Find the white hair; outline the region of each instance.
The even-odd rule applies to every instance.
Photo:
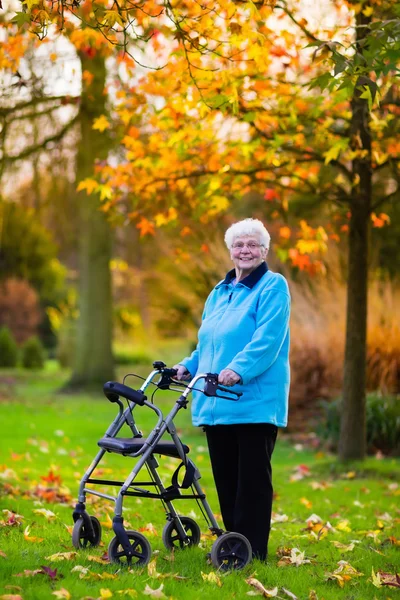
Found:
[[[259,236],[260,243],[268,250],[270,245],[270,234],[260,220],[251,218],[246,218],[246,219],[236,222],[227,229],[224,239],[228,249],[231,249],[235,239],[242,236],[255,235]]]

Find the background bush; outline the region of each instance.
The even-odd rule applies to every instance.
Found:
[[[382,396],[378,394],[368,394],[366,402],[367,453],[374,454],[379,451],[386,455],[400,456],[400,396]],[[337,451],[340,427],[341,406],[342,400],[338,399],[333,401],[323,403],[324,421],[317,429],[317,432],[322,441],[333,451]]]
[[[18,357],[18,350],[17,345],[11,332],[7,327],[0,327],[0,367],[14,367],[17,365]]]
[[[41,342],[37,336],[33,336],[26,341],[22,347],[22,364],[24,368],[33,369],[41,369],[44,367],[45,359],[45,353],[44,348]]]

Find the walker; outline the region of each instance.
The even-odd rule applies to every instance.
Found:
[[[218,384],[218,374],[198,374],[187,385],[173,379],[177,371],[159,361],[153,363],[153,369],[138,390],[129,387],[123,383],[108,382],[103,386],[104,393],[109,401],[118,405],[119,411],[102,438],[98,441],[99,451],[81,480],[77,504],[73,513],[74,526],[72,536],[73,545],[77,549],[98,546],[101,540],[101,526],[99,520],[85,511],[86,494],[90,494],[116,502],[112,527],[115,534],[108,547],[109,562],[130,566],[143,567],[150,561],[152,551],[149,541],[141,532],[124,529],[122,512],[124,496],[162,500],[167,520],[162,533],[163,544],[169,550],[182,549],[198,545],[201,534],[199,526],[192,518],[180,515],[172,503],[183,498],[196,500],[211,533],[217,537],[211,548],[211,562],[218,570],[243,569],[252,560],[252,548],[247,538],[240,533],[223,531],[218,525],[199,483],[200,473],[193,461],[187,457],[190,448],[180,440],[174,425],[174,417],[183,408],[187,408],[189,395],[199,381],[204,380],[204,387],[201,391],[207,396],[214,396],[223,400],[237,400],[241,394]],[[113,452],[129,458],[138,459],[125,481],[94,479],[92,475],[106,452]],[[166,418],[159,407],[147,399],[145,392],[151,383],[156,386],[155,391],[168,389],[179,392],[184,389]],[[132,411],[136,406],[149,408],[156,413],[158,421],[146,439],[136,426]],[[173,474],[170,485],[165,486],[158,472],[159,462],[155,455],[179,458],[181,462]],[[119,491],[116,497],[88,488],[88,484],[119,486]],[[130,427],[133,436],[128,438],[116,437],[125,423]],[[144,467],[151,481],[138,481],[137,477]],[[173,440],[163,440],[164,434],[168,434]],[[183,477],[179,484],[178,479],[181,469]],[[121,398],[126,399],[127,405],[125,409]],[[221,391],[230,396],[216,394]]]

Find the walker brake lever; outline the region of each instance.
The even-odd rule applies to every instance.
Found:
[[[237,392],[230,389],[226,387],[222,386],[218,382],[218,374],[208,373],[206,376],[204,389],[203,391],[206,396],[211,396],[230,400],[235,401],[241,396],[242,396],[242,392]],[[217,392],[218,390],[226,392],[234,396],[238,396],[235,398],[218,395]]]
[[[170,384],[175,382],[173,381],[173,377],[177,374],[177,370],[172,368],[163,368],[161,371],[161,378],[157,385],[161,389],[166,390],[164,389],[169,389]]]

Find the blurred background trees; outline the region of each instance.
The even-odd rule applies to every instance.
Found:
[[[273,242],[268,264],[289,278],[293,297],[291,428],[309,427],[320,401],[343,396],[340,442],[341,458],[364,456],[367,424],[365,390],[399,394],[400,342],[398,313],[399,203],[399,158],[398,7],[384,0],[321,2],[310,15],[310,2],[292,3],[239,4],[228,1],[204,9],[189,1],[178,8],[155,2],[144,11],[125,2],[113,8],[81,1],[69,9],[65,3],[30,3],[10,22],[10,15],[1,16],[1,162],[2,184],[0,261],[6,265],[1,276],[0,323],[10,328],[19,344],[37,332],[51,353],[71,368],[71,386],[99,385],[113,376],[112,342],[118,362],[151,362],[157,348],[175,345],[185,353],[194,342],[205,296],[230,266],[223,243],[223,233],[232,221],[249,216],[261,218],[271,231]],[[67,15],[74,10],[80,21]]]

